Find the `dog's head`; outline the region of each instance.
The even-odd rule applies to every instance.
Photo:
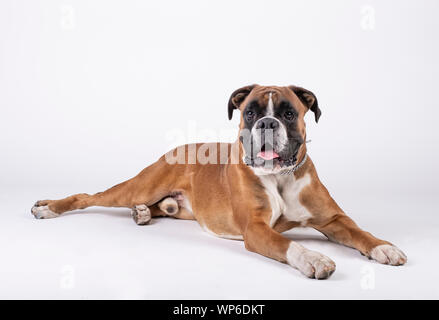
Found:
[[[253,168],[265,173],[273,173],[296,165],[300,156],[304,152],[306,135],[304,116],[308,110],[313,111],[316,123],[321,115],[316,96],[312,92],[301,87],[291,86],[284,87],[251,85],[236,90],[230,97],[228,107],[228,115],[231,120],[235,108],[241,111],[240,134],[240,139],[244,152],[244,161]]]

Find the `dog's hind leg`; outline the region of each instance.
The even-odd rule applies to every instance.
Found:
[[[134,202],[133,204],[128,192],[130,180],[121,184],[115,186],[103,192],[100,192],[93,195],[85,194],[86,193],[72,195],[63,199],[55,200],[41,200],[36,202],[31,211],[34,216],[39,219],[45,219],[57,217],[63,213],[79,209],[84,209],[92,206],[115,207],[134,207]]]
[[[150,220],[151,215],[147,206],[151,206],[167,196],[171,191],[175,183],[169,173],[173,170],[179,170],[178,166],[171,166],[166,163],[163,158],[146,168],[137,176],[129,180],[115,186],[105,191],[91,195],[87,194],[76,194],[60,200],[47,200],[37,201],[31,210],[33,215],[39,219],[55,218],[65,212],[80,209],[84,209],[92,206],[115,207],[125,207],[133,209],[133,217],[138,216],[136,223],[141,224],[145,224]],[[146,208],[140,207],[145,206]]]

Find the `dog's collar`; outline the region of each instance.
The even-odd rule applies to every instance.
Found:
[[[305,163],[307,159],[307,154],[305,154],[305,155],[300,163],[295,166],[291,168],[280,172],[281,175],[288,175],[293,173],[300,169]]]

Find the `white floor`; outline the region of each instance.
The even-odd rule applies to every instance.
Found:
[[[343,207],[348,207],[352,217],[365,229],[396,244],[407,254],[409,261],[407,265],[400,267],[385,266],[369,261],[354,250],[328,242],[319,234],[311,230],[294,230],[285,234],[311,249],[317,250],[331,257],[337,264],[337,270],[329,280],[321,281],[307,279],[289,266],[246,251],[242,242],[216,238],[203,232],[196,222],[162,218],[147,226],[136,226],[132,220],[128,209],[113,209],[91,208],[83,212],[74,212],[53,220],[36,220],[30,213],[30,207],[41,194],[40,190],[1,192],[0,223],[0,298],[47,298],[66,299],[71,298],[88,299],[93,298],[192,299],[358,299],[439,298],[439,241],[438,236],[439,218],[431,219],[437,209],[435,203],[427,198],[395,197],[384,195],[382,199],[344,198]],[[57,191],[56,196],[64,194]]]

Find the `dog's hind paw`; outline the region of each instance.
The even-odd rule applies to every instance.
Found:
[[[143,205],[137,205],[133,208],[131,213],[134,220],[137,225],[144,225],[148,224],[151,220],[151,213],[149,209],[146,205],[142,204]]]

